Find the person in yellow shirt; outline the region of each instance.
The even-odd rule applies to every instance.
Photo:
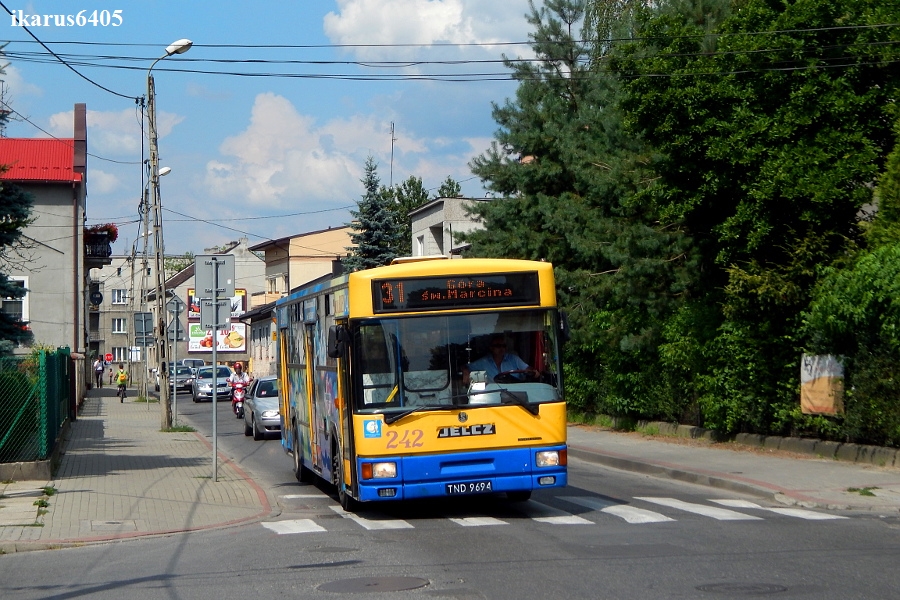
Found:
[[[115,378],[118,388],[119,392],[120,402],[124,402],[124,399],[126,395],[126,388],[128,381],[128,372],[124,369],[124,365],[120,363],[118,371],[115,376]]]

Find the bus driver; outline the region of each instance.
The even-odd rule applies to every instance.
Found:
[[[535,378],[540,376],[537,370],[532,369],[516,354],[507,352],[507,343],[503,334],[493,334],[490,339],[490,353],[474,361],[463,368],[463,385],[470,385],[470,375],[472,371],[485,371],[487,380],[492,382],[498,374],[510,371],[526,371]],[[511,376],[521,380],[524,373],[512,373]]]

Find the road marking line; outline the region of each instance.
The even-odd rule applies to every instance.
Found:
[[[459,525],[466,527],[488,526],[495,525],[507,525],[508,523],[492,517],[483,516],[479,517],[451,518],[449,520]]]
[[[710,501],[724,506],[728,506],[734,508],[752,508],[764,510],[787,516],[809,520],[829,520],[846,519],[849,517],[817,512],[798,508],[782,507],[766,507],[749,501],[737,499],[710,499]]]
[[[556,524],[594,524],[593,522],[583,518],[535,501],[530,501],[525,505],[526,511],[532,520],[545,523]]]
[[[329,508],[342,517],[353,521],[368,530],[413,529],[412,525],[404,520],[396,519],[372,520],[344,511],[340,506],[330,506]]]
[[[603,500],[594,497],[580,496],[575,497],[569,496],[565,496],[560,499],[594,510],[613,515],[622,519],[629,523],[638,524],[675,521],[675,520],[659,513],[623,504],[618,504],[611,501]]]
[[[730,510],[686,502],[671,498],[635,497],[639,500],[673,508],[723,521],[738,520],[763,520],[759,517],[745,514]]]
[[[290,520],[271,522],[262,522],[263,526],[279,535],[318,532],[325,532],[326,529],[317,524],[311,519],[298,519],[296,520]]]
[[[639,508],[626,505],[617,505],[604,508],[601,512],[607,513],[622,518],[628,523],[637,524],[664,522],[671,522],[676,520],[658,513]]]

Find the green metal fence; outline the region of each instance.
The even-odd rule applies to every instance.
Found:
[[[69,397],[70,354],[68,349],[60,349],[53,352],[42,350],[27,356],[12,356],[0,358],[0,462],[27,462],[49,458],[59,433],[68,415]]]

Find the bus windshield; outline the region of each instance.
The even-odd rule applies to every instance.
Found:
[[[370,319],[354,323],[351,362],[355,411],[365,413],[409,412],[414,409],[437,409],[441,407],[520,404],[535,412],[539,403],[561,401],[559,351],[556,334],[558,330],[555,310],[510,310],[447,315]]]

